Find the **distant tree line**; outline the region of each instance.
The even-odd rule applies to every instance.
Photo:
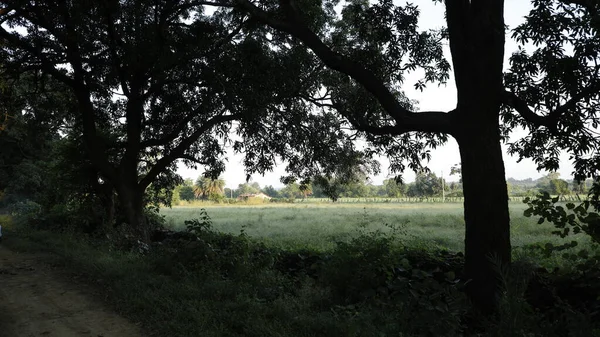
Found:
[[[173,196],[173,204],[177,204],[181,200],[189,201],[198,200],[206,200],[218,202],[228,199],[236,199],[241,196],[262,193],[274,199],[285,199],[289,200],[310,198],[329,198],[330,194],[321,186],[313,182],[303,183],[291,182],[280,188],[269,185],[263,187],[257,182],[250,182],[239,184],[237,188],[225,188],[225,182],[222,178],[212,179],[202,176],[195,181],[188,179],[176,187]],[[417,174],[414,182],[404,183],[393,178],[385,179],[381,185],[372,184],[366,175],[360,177],[349,182],[334,184],[336,198],[404,198],[463,197],[462,181],[448,181],[432,172],[423,172]],[[537,179],[528,178],[523,180],[508,178],[507,185],[509,196],[514,197],[534,196],[541,192],[547,192],[552,195],[558,195],[587,194],[592,184],[591,179],[578,183],[577,181],[561,179],[559,173],[554,172]],[[453,170],[452,173],[460,175],[460,171]]]

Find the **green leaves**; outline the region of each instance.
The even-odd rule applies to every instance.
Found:
[[[559,202],[557,197],[552,198],[547,192],[539,194],[535,199],[525,198],[524,202],[528,204],[529,208],[524,211],[524,216],[528,217],[535,216],[540,216],[537,224],[541,224],[547,221],[553,224],[556,229],[553,233],[563,238],[572,233],[575,234],[584,233],[590,236],[591,240],[596,243],[600,243],[600,236],[598,230],[600,222],[600,214],[597,213],[597,208],[594,208],[595,212],[589,210],[591,204],[589,200],[584,201],[578,205],[571,203],[566,203],[564,207],[555,203]],[[566,249],[573,247],[578,243],[572,240],[571,244],[555,247],[551,245],[546,247],[547,252]],[[598,184],[597,180],[594,184]]]
[[[187,232],[192,233],[198,236],[204,233],[208,233],[212,232],[212,220],[205,209],[201,208],[199,211],[199,217],[191,220],[186,220],[184,223],[186,227]]]
[[[509,144],[509,152],[523,158],[530,158],[538,165],[538,169],[557,170],[561,150],[569,152],[575,164],[575,174],[578,181],[597,175],[599,169],[597,153],[600,143],[594,131],[589,126],[597,125],[598,112],[594,103],[600,96],[600,84],[597,80],[600,69],[600,58],[599,29],[596,2],[567,2],[560,0],[551,1],[533,1],[533,8],[528,15],[525,22],[514,28],[511,36],[522,46],[510,57],[510,67],[505,76],[505,84],[508,90],[518,95],[535,113],[548,119],[547,125],[543,126],[530,124],[522,117],[507,109],[502,114],[503,121],[512,129],[519,127],[527,128],[530,132],[527,136]]]

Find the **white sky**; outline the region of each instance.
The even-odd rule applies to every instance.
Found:
[[[446,87],[430,86],[422,92],[415,90],[412,85],[416,78],[407,76],[404,89],[409,98],[418,100],[419,110],[448,111],[456,107],[456,89],[451,71],[451,76]],[[457,177],[447,177],[451,166],[460,163],[460,159],[458,147],[454,139],[450,138],[448,144],[432,151],[432,159],[427,166],[438,175],[443,174],[449,180],[457,180]],[[444,6],[440,4],[434,4],[432,0],[414,0],[421,10],[420,25],[423,29],[436,28],[445,25],[444,18]],[[537,178],[546,174],[545,172],[538,172],[534,163],[530,160],[524,160],[517,164],[517,159],[506,154],[506,146],[504,158],[506,171],[506,176],[518,179]],[[245,182],[246,177],[242,163],[242,157],[230,151],[228,156],[229,160],[223,175],[227,187],[236,187],[240,184]],[[530,1],[524,0],[505,0],[505,21],[509,28],[513,28],[523,21],[523,17],[528,14],[531,7]],[[280,177],[285,174],[285,165],[280,165],[274,171],[263,176],[256,174],[252,176],[252,181],[258,182],[261,186],[272,185],[276,187],[281,187]],[[559,171],[562,177],[570,177],[573,169],[572,165],[568,160],[568,155],[564,154],[561,158],[561,167]],[[183,165],[179,165],[178,173],[185,178],[197,178],[203,171],[188,169]],[[370,178],[374,184],[381,184],[388,176],[387,161],[382,157],[382,174]],[[517,49],[517,45],[507,36],[505,51],[505,66],[507,66],[510,55]],[[414,181],[414,173],[410,171],[405,171],[404,176],[406,181]],[[447,46],[445,52],[446,57],[450,62],[450,53]],[[520,136],[516,132],[514,136]]]

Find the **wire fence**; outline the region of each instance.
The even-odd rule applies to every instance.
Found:
[[[356,197],[352,198],[338,198],[336,202],[339,203],[464,203],[464,197],[407,197],[395,198],[373,197],[366,198],[364,197]],[[333,202],[330,198],[314,198],[310,197],[303,199],[296,199],[294,203],[326,203]],[[586,200],[586,196],[574,195],[559,195],[559,201],[568,202],[574,202]],[[509,197],[509,202],[522,202],[527,196],[513,196]]]

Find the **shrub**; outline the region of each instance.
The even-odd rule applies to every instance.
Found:
[[[4,229],[6,230],[7,229],[9,230],[13,228],[13,220],[11,216],[9,215],[4,214],[0,214],[0,226]]]
[[[17,202],[12,204],[7,207],[9,213],[13,218],[13,222],[16,227],[25,227],[33,223],[38,222],[42,212],[42,208],[39,204],[29,200]]]
[[[145,208],[144,212],[148,226],[151,231],[153,230],[162,229],[167,225],[167,220],[166,222],[165,215],[159,214],[159,208],[155,206],[149,206]]]

